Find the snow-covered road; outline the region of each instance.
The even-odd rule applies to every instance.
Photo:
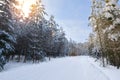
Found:
[[[0,80],[111,80],[104,72],[95,65],[92,63],[94,63],[91,59],[91,58],[84,56],[80,56],[82,57],[71,57],[56,59],[52,59],[52,60],[48,62],[44,62],[39,64],[30,65],[26,65],[21,67],[19,67],[0,73]]]

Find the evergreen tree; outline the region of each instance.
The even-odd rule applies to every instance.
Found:
[[[0,59],[1,57],[0,62],[0,66],[2,67],[5,63],[5,61],[3,60],[5,60],[3,56],[5,56],[7,60],[8,58],[9,60],[9,54],[14,51],[14,47],[13,44],[15,41],[15,39],[13,35],[13,31],[14,27],[13,29],[12,19],[12,15],[10,10],[10,6],[12,2],[11,0],[0,0]]]

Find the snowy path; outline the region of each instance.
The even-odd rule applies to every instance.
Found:
[[[0,72],[0,80],[112,80],[110,79],[109,78],[109,77],[105,75],[102,71],[93,64],[91,62],[89,57],[81,56],[83,57],[70,57],[58,59],[53,59],[53,60],[49,62],[39,63],[41,64],[28,65],[20,67],[18,67],[14,69],[2,72],[1,74]]]

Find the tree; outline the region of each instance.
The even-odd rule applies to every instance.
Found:
[[[2,19],[1,21],[0,23],[2,27],[0,27],[0,31],[1,43],[0,47],[1,47],[0,53],[5,55],[7,60],[8,59],[12,57],[13,60],[15,55],[16,57],[17,55],[17,61],[23,61],[25,62],[29,60],[33,60],[33,62],[39,61],[43,61],[44,60],[46,56],[58,57],[67,55],[69,50],[68,47],[69,47],[68,44],[69,43],[66,37],[65,38],[65,33],[62,28],[59,27],[59,26],[54,19],[54,15],[53,17],[52,15],[48,21],[45,17],[46,13],[45,14],[44,8],[42,4],[41,0],[36,0],[35,3],[30,5],[29,7],[31,11],[28,14],[28,16],[25,15],[23,10],[19,7],[17,6],[21,6],[22,7],[21,3],[19,3],[19,0],[5,0],[0,2],[2,4],[0,8],[0,19]],[[4,8],[3,6],[4,4]],[[1,18],[5,18],[3,19]],[[14,28],[14,32],[13,30]],[[15,40],[14,38],[15,36]],[[14,43],[15,41],[15,45]],[[7,54],[8,53],[10,54]]]
[[[104,61],[105,63],[104,58],[106,58],[107,63],[109,63],[115,66],[119,67],[120,65],[119,63],[120,61],[119,51],[120,49],[118,45],[120,43],[119,40],[120,36],[119,35],[119,30],[120,30],[119,26],[120,26],[119,24],[120,20],[119,15],[120,15],[119,13],[118,0],[105,0],[107,1],[101,0],[92,0],[92,12],[90,18],[90,23],[93,28],[94,31],[98,40],[95,41],[99,41],[100,50],[102,57],[103,62],[103,66],[105,66]],[[112,47],[111,45],[112,43]]]
[[[1,65],[3,64],[4,66],[4,63],[2,62],[6,62],[2,60],[4,60],[6,59],[4,59],[3,58],[3,56],[5,56],[7,60],[8,58],[9,60],[9,54],[14,51],[14,47],[13,43],[15,43],[15,39],[13,31],[14,28],[13,27],[12,20],[13,22],[12,17],[12,15],[10,10],[10,6],[12,2],[11,0],[0,0],[0,58],[1,58],[2,58],[0,62],[0,66]]]

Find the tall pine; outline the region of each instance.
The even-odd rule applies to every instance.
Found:
[[[5,58],[3,57],[6,57],[6,59],[10,52],[11,53],[13,50],[14,52],[14,48],[13,44],[15,41],[14,37],[13,36],[13,30],[12,19],[12,15],[10,11],[11,0],[0,0],[0,65],[3,69],[3,65],[5,64]]]

